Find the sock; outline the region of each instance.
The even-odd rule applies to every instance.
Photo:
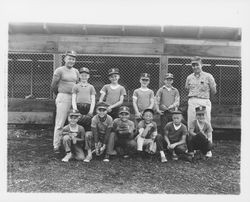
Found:
[[[164,151],[160,151],[160,153],[161,157],[165,157],[165,155]]]

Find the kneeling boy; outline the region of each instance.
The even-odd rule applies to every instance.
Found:
[[[127,158],[129,154],[132,154],[134,150],[135,152],[136,150],[136,141],[132,138],[134,138],[134,128],[135,130],[134,124],[135,123],[130,120],[129,121],[130,116],[130,112],[128,107],[124,106],[121,106],[119,109],[119,118],[115,119],[113,125],[113,131],[110,136],[110,138],[111,142],[113,138],[114,143],[114,147],[117,149],[119,148],[120,153],[122,153],[124,154],[124,158]]]
[[[157,139],[158,144],[158,148],[161,153],[164,149],[164,145],[170,151],[173,160],[178,160],[178,155],[186,155],[187,148],[186,143],[186,137],[188,133],[187,130],[186,126],[182,123],[181,124],[182,116],[182,112],[178,110],[172,112],[172,122],[167,123],[165,127],[164,128],[164,136],[158,136]]]
[[[212,132],[213,130],[210,124],[205,119],[206,108],[205,106],[201,106],[196,108],[195,107],[196,113],[196,120],[194,120],[191,124],[189,129],[188,144],[188,150],[191,155],[194,156],[194,150],[199,150],[203,153],[202,154],[209,158],[213,156],[211,151],[212,145]]]
[[[77,124],[77,122],[81,116],[81,114],[77,111],[75,111],[71,110],[68,116],[68,118],[69,124],[64,127],[62,132],[63,138],[62,137],[63,142],[64,150],[65,148],[66,156],[61,160],[64,162],[68,162],[71,158],[76,157],[74,158],[78,160],[82,160],[85,158],[83,150],[83,145],[85,138],[85,131],[83,127]]]
[[[91,129],[94,137],[95,147],[95,151],[97,156],[101,155],[105,151],[106,151],[105,156],[103,161],[108,162],[109,160],[109,154],[107,153],[108,149],[107,149],[111,131],[113,126],[113,121],[112,117],[107,114],[108,105],[106,103],[102,102],[98,103],[97,102],[96,110],[97,114],[93,117],[91,125]]]

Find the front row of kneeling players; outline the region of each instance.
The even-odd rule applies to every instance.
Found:
[[[67,162],[73,158],[87,162],[91,162],[93,152],[98,156],[103,155],[104,157],[103,161],[108,162],[110,155],[121,155],[125,158],[135,154],[137,156],[141,157],[147,153],[154,154],[159,151],[162,163],[167,162],[165,151],[169,152],[173,160],[177,160],[180,158],[188,160],[192,160],[195,150],[199,150],[207,157],[211,157],[212,133],[212,127],[205,121],[204,116],[206,109],[204,106],[198,107],[196,109],[196,120],[194,120],[188,132],[186,127],[182,122],[182,112],[177,110],[172,112],[172,122],[167,123],[164,129],[164,134],[157,134],[157,124],[153,121],[154,111],[150,109],[143,110],[142,119],[136,128],[134,122],[130,120],[130,112],[128,107],[122,105],[119,109],[119,118],[113,120],[112,117],[107,114],[108,105],[103,102],[97,103],[96,110],[97,114],[92,118],[91,125],[91,131],[86,132],[82,126],[76,123],[79,122],[82,115],[78,112],[70,111],[68,118],[69,124],[63,128],[62,139],[66,155],[61,161]],[[87,156],[85,156],[84,150],[87,150]]]

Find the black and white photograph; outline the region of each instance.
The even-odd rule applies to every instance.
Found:
[[[2,22],[1,36],[3,43],[1,50],[1,62],[3,114],[3,140],[4,150],[1,159],[3,165],[2,196],[3,201],[23,200],[97,200],[143,200],[216,200],[249,201],[249,195],[246,191],[249,178],[247,171],[249,158],[247,151],[249,136],[245,130],[243,118],[247,119],[247,108],[243,107],[247,100],[243,95],[248,93],[243,77],[247,75],[245,59],[250,56],[247,51],[247,11],[248,1],[195,1],[142,1],[138,0],[70,1],[13,1],[5,3],[2,9]]]

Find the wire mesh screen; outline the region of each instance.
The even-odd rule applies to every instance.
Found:
[[[216,58],[202,58],[203,66],[204,71],[212,74],[215,79],[217,86],[217,94],[210,97],[213,104],[232,105],[241,105],[241,61],[238,59]],[[181,98],[181,104],[186,104],[188,97],[187,98],[188,93],[184,87],[187,76],[193,72],[190,64],[192,60],[188,57],[168,57],[168,72],[174,73],[174,81],[173,85],[179,90]]]
[[[85,67],[89,68],[91,73],[89,81],[95,88],[97,92],[97,98],[99,98],[100,94],[99,92],[104,85],[110,83],[108,76],[108,70],[111,68],[118,68],[120,73],[120,78],[119,83],[124,86],[127,92],[127,96],[125,97],[125,101],[130,102],[132,101],[132,94],[135,89],[140,87],[140,81],[139,83],[140,74],[144,72],[151,74],[151,80],[149,86],[155,93],[159,87],[159,79],[160,61],[160,57],[151,57],[133,56],[129,56],[99,55],[78,55],[76,59],[76,63],[74,67],[78,69],[81,67]]]
[[[54,59],[53,54],[35,54],[13,53],[9,53],[8,56],[8,97],[13,98],[24,98],[29,95],[33,97],[39,98],[43,98],[52,99],[52,93],[50,89],[50,85],[53,73],[53,65]]]

